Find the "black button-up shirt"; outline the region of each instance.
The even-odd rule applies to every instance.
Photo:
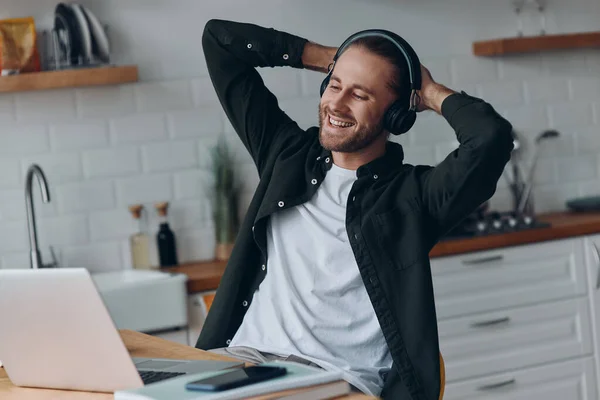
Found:
[[[385,155],[359,168],[349,196],[346,218],[346,229],[359,270],[393,359],[393,367],[386,379],[382,397],[396,399],[437,400],[440,392],[440,373],[437,322],[428,254],[440,237],[492,196],[512,149],[511,124],[496,113],[490,105],[463,92],[450,95],[442,105],[442,114],[456,133],[459,147],[437,166],[415,166],[403,163],[403,148],[398,144],[388,142]],[[196,347],[208,349],[227,346],[239,327],[254,293],[267,273],[266,223],[271,214],[306,202],[314,195],[333,162],[331,153],[320,146],[317,126],[304,131],[280,109],[276,98],[265,86],[256,68],[283,66],[303,68],[301,58],[307,40],[287,33],[250,24],[212,20],[205,25],[202,42],[211,80],[227,116],[255,163],[260,179]]]

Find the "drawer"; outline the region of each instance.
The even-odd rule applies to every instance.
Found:
[[[534,368],[468,381],[446,385],[444,400],[563,400],[598,400],[597,387],[595,380],[594,364],[592,358],[581,359]]]
[[[439,325],[440,349],[446,362],[446,378],[448,382],[475,377],[592,354],[593,350],[587,298],[580,298],[535,306],[502,311],[442,321]]]
[[[586,281],[583,239],[572,239],[535,244],[441,258],[432,258],[431,264],[438,319],[483,312],[578,296],[586,293]]]

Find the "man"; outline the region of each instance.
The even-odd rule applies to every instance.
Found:
[[[291,359],[343,371],[345,379],[362,392],[392,399],[439,399],[440,383],[438,335],[428,253],[441,236],[492,196],[512,149],[511,125],[483,101],[449,89],[435,82],[423,66],[419,111],[430,110],[442,115],[456,132],[460,146],[436,167],[404,165],[402,147],[389,141],[383,122],[384,113],[394,101],[409,101],[406,65],[387,39],[365,40],[349,46],[331,66],[337,48],[321,46],[290,34],[249,24],[211,19],[205,27],[202,42],[212,82],[228,118],[256,164],[260,180],[196,347],[256,362],[280,358]],[[319,105],[319,126],[304,131],[279,108],[276,97],[266,88],[255,67],[289,66],[326,72],[334,68]]]

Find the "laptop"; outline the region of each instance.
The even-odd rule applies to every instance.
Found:
[[[61,269],[11,269],[0,270],[0,356],[7,374],[14,385],[30,387],[105,392],[142,387],[146,384],[182,375],[243,366],[243,362],[204,360],[181,360],[146,358],[131,358],[116,328],[88,271],[83,268],[65,268]]]

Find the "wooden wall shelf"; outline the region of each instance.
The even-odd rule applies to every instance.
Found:
[[[107,66],[108,67],[88,68],[83,68],[55,71],[49,71],[33,73],[26,73],[19,75],[0,77],[0,93],[18,92],[40,90],[89,86],[110,85],[120,84],[138,81],[138,70],[137,66],[117,66],[113,67]]]
[[[578,33],[529,37],[517,37],[475,42],[473,44],[473,54],[477,56],[498,56],[516,53],[527,53],[553,50],[600,47],[600,32],[588,32],[584,33]]]

